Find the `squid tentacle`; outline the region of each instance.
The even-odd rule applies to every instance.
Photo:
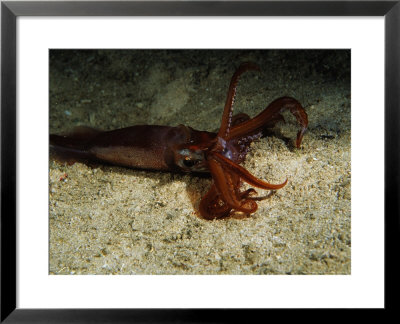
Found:
[[[237,196],[234,181],[234,177],[232,177],[230,173],[225,170],[219,162],[212,159],[209,163],[210,170],[218,193],[221,197],[224,202],[233,208],[241,207],[241,203]]]
[[[213,177],[217,192],[220,196],[223,201],[232,208],[246,213],[250,213],[254,212],[257,208],[257,204],[246,197],[253,191],[249,191],[242,193],[239,190],[240,178],[241,174],[232,173],[225,169],[223,164],[216,160],[212,159],[209,161],[211,173]]]
[[[271,103],[260,113],[255,117],[251,119],[245,114],[240,114],[232,117],[236,90],[241,74],[249,70],[260,70],[256,64],[243,62],[232,76],[224,109],[220,128],[214,142],[214,146],[207,151],[206,156],[208,167],[212,175],[214,183],[200,204],[200,211],[203,217],[207,219],[221,218],[229,215],[232,209],[250,214],[256,211],[258,207],[254,199],[248,196],[256,190],[252,188],[240,193],[240,184],[242,180],[253,186],[268,190],[277,190],[287,185],[288,179],[280,184],[271,184],[257,178],[237,163],[243,160],[247,152],[247,148],[252,141],[262,135],[263,129],[273,127],[277,122],[285,120],[280,113],[287,108],[296,118],[301,127],[297,134],[296,146],[300,147],[301,142],[308,125],[308,117],[302,106],[296,99],[289,97],[283,97],[275,100]],[[222,154],[227,148],[229,142],[239,149],[239,153],[234,161],[226,157]]]
[[[233,208],[237,210],[247,204],[252,204],[252,206],[241,211],[248,215],[255,212],[259,206],[254,202],[255,198],[248,198],[249,195],[257,192],[251,188],[243,192],[238,192],[240,199],[245,201],[239,205],[231,206],[224,201],[218,193],[214,183],[206,194],[202,199],[199,206],[199,210],[203,218],[208,220],[217,219],[228,217]]]
[[[219,137],[226,138],[230,131],[232,124],[232,118],[233,106],[236,94],[237,85],[239,81],[240,76],[246,71],[251,70],[261,70],[256,64],[250,62],[246,62],[241,64],[232,77],[229,88],[228,93],[227,99],[225,105],[221,121],[221,125],[217,136]]]
[[[259,114],[253,118],[238,124],[232,127],[228,135],[225,139],[226,141],[237,139],[247,135],[251,132],[254,132],[267,126],[272,127],[277,122],[283,119],[282,115],[279,114],[287,108],[296,118],[301,127],[297,135],[296,143],[296,147],[300,147],[303,136],[308,126],[308,120],[307,115],[300,103],[296,99],[289,97],[283,97],[275,100],[271,103]]]
[[[214,153],[213,157],[220,163],[224,165],[226,168],[240,176],[240,178],[251,185],[255,186],[262,189],[271,190],[275,190],[279,189],[283,187],[287,184],[288,178],[283,183],[279,184],[271,184],[261,180],[255,177],[249,172],[244,168],[237,164],[233,162],[229,159],[218,153]]]
[[[205,219],[210,220],[220,218],[227,217],[232,209],[232,208],[225,203],[225,202],[221,200],[218,194],[214,183],[211,187],[209,190],[200,202],[199,209],[201,216]],[[219,203],[222,202],[222,204]]]

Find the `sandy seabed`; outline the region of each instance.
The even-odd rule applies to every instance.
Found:
[[[50,133],[63,133],[80,124],[107,130],[142,124],[175,125],[184,124],[199,130],[214,131],[218,130],[231,76],[241,62],[252,61],[261,66],[261,72],[246,72],[240,80],[234,110],[254,116],[260,112],[274,99],[289,95],[300,101],[308,113],[309,126],[300,149],[295,149],[292,144],[299,128],[294,117],[288,113],[284,114],[287,123],[275,126],[273,135],[254,142],[243,166],[257,177],[271,183],[281,183],[288,177],[288,184],[258,203],[258,210],[248,218],[207,221],[198,217],[198,204],[210,186],[212,179],[193,175],[143,171],[107,165],[66,164],[58,162],[50,155],[49,174],[50,274],[351,274],[351,121],[350,50],[228,50],[224,51],[108,50],[52,50],[50,56]],[[270,192],[257,189],[259,196],[266,196]]]

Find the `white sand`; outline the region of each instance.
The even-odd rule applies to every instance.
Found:
[[[243,61],[254,61],[262,67],[262,73],[246,72],[240,82],[234,112],[244,112],[254,116],[265,108],[272,100],[285,95],[294,96],[304,105],[309,117],[309,129],[305,136],[300,151],[285,143],[285,138],[295,140],[298,127],[293,116],[285,114],[286,124],[279,124],[274,135],[253,143],[244,165],[254,175],[271,183],[281,183],[288,177],[288,184],[258,204],[258,210],[249,219],[202,220],[197,215],[198,203],[210,186],[211,179],[186,175],[135,170],[111,166],[88,166],[79,162],[69,166],[50,160],[49,181],[50,207],[50,274],[350,274],[351,248],[351,205],[350,90],[348,58],[334,54],[326,55],[324,63],[315,60],[316,53],[292,55],[281,52],[244,51],[173,53],[169,52],[123,53],[111,52],[76,53],[71,60],[67,53],[53,58],[50,73],[50,133],[62,133],[78,125],[86,125],[102,129],[113,129],[139,124],[187,125],[200,130],[214,131],[218,129],[230,79],[236,67]],[[268,195],[269,191],[257,190],[261,196]],[[63,181],[59,181],[65,172],[69,176]]]

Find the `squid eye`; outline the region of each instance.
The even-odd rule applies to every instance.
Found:
[[[184,166],[188,167],[189,168],[190,168],[197,164],[200,161],[195,160],[185,159],[183,161]]]
[[[205,159],[204,152],[200,150],[192,150],[185,148],[184,149],[178,150],[175,155],[175,162],[178,167],[184,172],[207,172],[208,170],[205,163]]]

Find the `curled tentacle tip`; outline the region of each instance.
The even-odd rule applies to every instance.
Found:
[[[280,188],[284,187],[287,183],[288,182],[288,178],[286,178],[286,180],[278,186],[280,186]]]
[[[256,195],[257,193],[257,191],[255,189],[251,188],[248,190],[248,195]]]

